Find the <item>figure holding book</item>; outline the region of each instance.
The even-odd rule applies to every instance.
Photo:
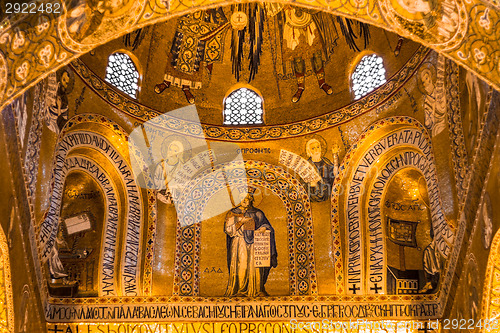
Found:
[[[226,291],[225,296],[269,296],[265,289],[265,284],[268,278],[271,267],[277,267],[277,255],[274,230],[263,211],[253,207],[255,188],[249,188],[248,193],[243,193],[240,205],[230,210],[225,217],[224,230],[227,236],[227,261],[229,272],[229,279]],[[269,233],[269,246],[270,258],[268,267],[258,267],[255,258],[255,238],[264,233]]]

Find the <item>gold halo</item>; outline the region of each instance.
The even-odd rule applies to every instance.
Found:
[[[304,151],[304,156],[308,157],[307,154],[307,144],[310,140],[315,139],[319,141],[321,145],[321,157],[325,157],[326,152],[327,154],[328,145],[326,141],[322,136],[318,134],[315,134],[307,138],[307,140],[304,140],[305,143],[303,147]]]
[[[427,70],[431,71],[432,81],[435,85],[436,83],[436,68],[432,63],[428,62],[424,62],[419,68],[417,72],[416,79],[417,77],[417,85],[418,89],[423,95],[427,95],[427,93],[424,87],[421,79],[421,75],[422,71]]]
[[[287,24],[288,24],[293,27],[298,28],[305,28],[311,24],[312,20],[312,15],[304,10],[300,9],[302,14],[300,17],[295,14],[297,9],[293,8],[292,8],[285,11],[286,19]]]

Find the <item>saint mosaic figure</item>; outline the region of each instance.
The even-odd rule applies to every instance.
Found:
[[[425,95],[424,100],[425,125],[431,132],[433,137],[442,132],[446,127],[445,120],[445,103],[438,95],[435,83],[435,68],[424,67],[419,73],[419,78],[422,91]]]
[[[154,180],[156,188],[159,189],[157,196],[159,200],[165,203],[172,203],[172,196],[176,189],[172,188],[174,184],[172,181],[176,174],[182,167],[185,162],[184,155],[185,151],[184,146],[180,141],[174,140],[169,143],[166,139],[162,149],[162,154],[163,158],[155,169]]]
[[[224,224],[224,231],[227,237],[227,261],[229,272],[229,278],[226,291],[224,296],[246,296],[250,297],[259,296],[268,296],[265,287],[271,268],[277,267],[277,253],[275,241],[275,232],[269,221],[262,210],[253,207],[255,188],[249,188],[247,193],[243,192],[241,195],[242,199],[240,205],[232,209],[227,213]],[[270,233],[270,266],[266,267],[257,267],[255,256],[255,246],[254,241],[257,233]]]
[[[428,1],[424,0],[397,0],[397,3],[401,6],[403,10],[416,17],[418,17],[417,21],[425,26],[426,30],[434,29],[435,33],[434,37],[440,41],[447,41],[455,34],[458,29],[459,15],[456,2],[452,0],[437,1],[433,0]]]
[[[297,89],[291,99],[294,104],[300,100],[305,88],[306,76],[314,74],[318,83],[318,87],[328,95],[333,93],[332,87],[326,82],[325,65],[331,59],[339,38],[338,30],[340,30],[350,48],[357,51],[361,50],[355,45],[358,38],[363,37],[365,48],[369,41],[369,32],[366,24],[343,18],[335,18],[331,15],[325,13],[283,4],[272,3],[265,3],[267,17],[275,17],[276,22],[274,31],[269,32],[274,34],[274,42],[271,49],[277,51],[272,56],[276,58],[275,70],[279,79],[287,79],[295,77],[297,84]],[[358,32],[354,32],[355,25],[359,28]]]
[[[113,0],[109,1],[97,0],[71,0],[67,6],[68,12],[66,21],[69,33],[78,41],[82,41],[87,37],[91,35],[97,31],[106,16],[109,16],[114,14],[125,6],[130,3],[130,0]]]
[[[159,94],[172,85],[182,89],[189,104],[195,104],[195,98],[190,89],[200,89],[202,86],[202,72],[200,69],[204,63],[209,74],[211,74],[214,62],[221,61],[222,55],[223,38],[229,25],[228,21],[221,8],[216,8],[185,15],[179,18],[177,25],[175,34],[170,53],[170,58],[167,64],[163,81],[154,87],[154,91]]]
[[[318,139],[312,138],[306,144],[306,152],[309,162],[315,167],[322,179],[321,181],[308,184],[308,191],[311,201],[321,202],[327,200],[329,198],[333,183],[335,178],[338,173],[339,163],[338,152],[339,154],[339,148],[336,144],[332,149],[334,164],[324,156],[321,143]]]
[[[48,261],[48,265],[50,277],[53,281],[62,281],[62,283],[67,283],[68,274],[67,274],[59,257],[59,248],[64,247],[68,247],[67,243],[64,239],[62,228],[59,228],[54,244],[50,253]]]
[[[45,116],[45,121],[48,128],[55,133],[59,133],[68,119],[69,112],[68,107],[68,94],[73,90],[74,79],[68,70],[65,68],[49,76],[49,85],[47,99],[47,108]]]

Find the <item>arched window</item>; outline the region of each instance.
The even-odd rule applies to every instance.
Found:
[[[261,96],[253,90],[246,88],[240,88],[231,92],[226,98],[224,102],[224,125],[248,125],[263,124],[263,100]]]
[[[108,65],[106,69],[106,73],[105,80],[120,90],[124,92],[133,98],[137,97],[139,74],[135,65],[130,56],[124,53],[114,53],[108,57]]]
[[[382,58],[374,54],[372,54],[363,57],[352,74],[352,88],[355,95],[355,99],[358,99],[366,95],[386,82],[385,75],[385,70]]]

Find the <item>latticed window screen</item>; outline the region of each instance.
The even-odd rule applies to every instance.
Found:
[[[224,125],[244,125],[263,124],[263,99],[254,91],[247,88],[241,88],[234,91],[225,99],[224,112]]]
[[[385,70],[382,58],[374,54],[370,55],[364,56],[356,67],[352,75],[352,88],[355,95],[355,99],[358,99],[366,95],[386,82],[385,75]]]
[[[138,90],[138,84],[139,74],[134,63],[128,55],[123,53],[115,53],[109,56],[106,72],[105,80],[127,94],[136,99],[137,88]]]

